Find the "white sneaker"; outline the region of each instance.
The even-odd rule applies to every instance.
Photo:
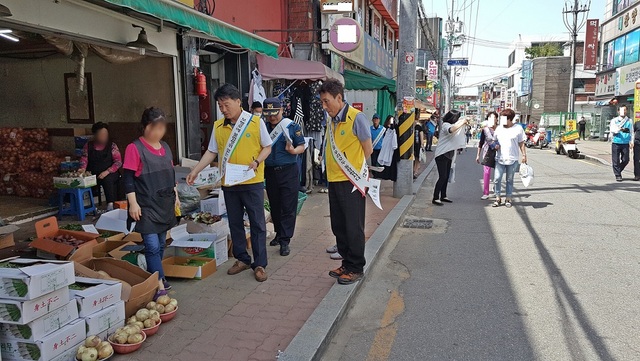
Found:
[[[490,198],[490,195],[482,195],[481,198],[482,200],[486,200]]]
[[[335,252],[330,255],[330,258],[333,260],[341,260],[344,258],[338,253],[340,252]]]
[[[332,253],[330,254],[336,253],[338,252],[337,245],[333,245],[333,246],[327,248],[326,251],[328,253]]]

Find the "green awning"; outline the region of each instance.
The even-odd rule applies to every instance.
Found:
[[[225,23],[219,20],[201,13],[182,4],[169,0],[103,0],[109,3],[131,9],[137,12],[149,15],[165,21],[203,33],[225,42],[266,55],[276,58],[278,57],[278,45],[268,40],[231,25]]]
[[[373,90],[386,89],[392,92],[396,92],[396,81],[378,76],[360,73],[353,71],[345,70],[343,74],[345,82],[345,88],[351,90]]]

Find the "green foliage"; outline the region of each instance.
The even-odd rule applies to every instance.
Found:
[[[532,46],[525,49],[525,53],[532,58],[546,57],[555,56],[563,56],[563,50],[560,44],[554,43],[544,43],[546,44]]]

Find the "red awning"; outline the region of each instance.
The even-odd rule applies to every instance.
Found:
[[[395,32],[399,32],[399,26],[396,20],[395,19],[396,14],[393,15],[389,13],[389,9],[387,9],[383,3],[383,0],[371,0],[371,3],[377,11],[381,14],[383,18],[390,26]],[[395,35],[398,36],[398,34]]]
[[[287,58],[274,58],[258,54],[256,56],[259,70],[264,80],[284,79],[293,80],[326,80],[332,78],[337,79],[344,85],[344,77],[339,73],[319,62]]]

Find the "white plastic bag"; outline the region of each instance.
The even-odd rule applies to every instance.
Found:
[[[419,158],[419,162],[422,163],[426,163],[427,161],[427,157],[426,152],[425,150],[421,148],[420,151]]]
[[[449,177],[448,182],[451,183],[455,183],[455,171],[456,163],[453,163],[452,167],[451,168]]]
[[[525,188],[529,187],[533,184],[534,176],[534,171],[532,167],[530,165],[526,164],[522,164],[520,167],[520,174],[521,180]]]

